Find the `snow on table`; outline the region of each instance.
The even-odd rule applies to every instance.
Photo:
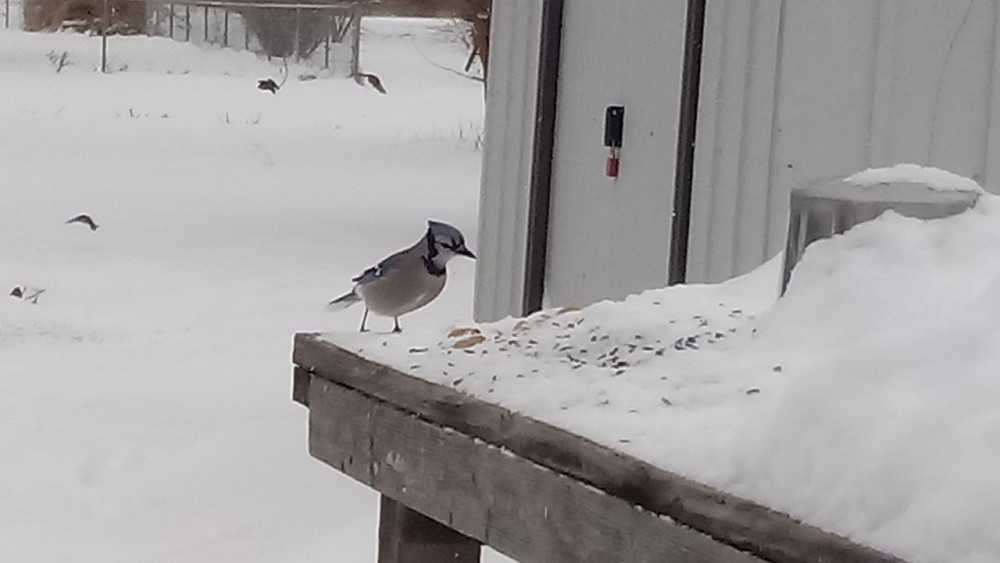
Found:
[[[967,213],[935,221],[908,219],[891,212],[836,237],[812,244],[795,270],[786,296],[777,301],[778,259],[747,275],[721,284],[681,286],[649,291],[618,303],[603,302],[581,309],[549,309],[524,318],[457,328],[448,335],[417,331],[396,335],[337,333],[326,338],[376,361],[556,425],[672,471],[784,511],[807,522],[914,561],[978,562],[1000,560],[1000,537],[994,529],[1000,514],[1000,304],[1000,199],[986,195]]]

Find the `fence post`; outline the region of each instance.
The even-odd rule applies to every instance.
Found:
[[[229,29],[229,8],[225,6],[224,11],[223,34],[223,47],[228,47]]]
[[[208,26],[209,10],[209,6],[205,5],[204,10],[203,35],[203,41],[208,44]]]
[[[334,32],[333,26],[334,28],[335,11],[329,10],[328,17],[329,22],[324,44],[324,69],[329,69],[330,64],[331,36]]]
[[[190,5],[185,5],[185,41],[190,43],[191,25],[191,16]]]
[[[361,23],[361,13],[356,7],[352,8],[351,23],[351,38],[352,42],[351,49],[350,72],[350,76],[357,76],[360,71],[360,45]]]
[[[10,0],[5,0],[5,29],[10,29]]]
[[[301,24],[301,9],[297,8],[295,10],[295,23],[294,44],[293,51],[296,62],[301,60],[300,28]]]
[[[101,73],[107,73],[107,39],[109,23],[109,18],[110,14],[109,9],[108,0],[104,0],[103,3],[102,25],[101,58]]]
[[[169,38],[173,40],[174,34],[174,26],[175,22],[174,17],[174,5],[172,2],[169,6],[168,18],[169,30]]]

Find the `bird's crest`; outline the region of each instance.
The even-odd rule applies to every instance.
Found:
[[[464,237],[458,229],[445,223],[429,220],[428,223],[428,233],[434,238],[440,241],[449,241],[457,245],[464,245]]]

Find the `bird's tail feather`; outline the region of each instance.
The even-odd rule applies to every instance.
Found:
[[[352,290],[352,291],[328,303],[325,309],[328,312],[336,312],[344,310],[361,301],[361,297]]]

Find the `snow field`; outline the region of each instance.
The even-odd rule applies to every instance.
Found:
[[[317,69],[292,64],[291,78],[276,96],[256,89],[256,79],[279,76],[281,67],[242,53],[141,37],[111,39],[112,75],[97,74],[99,40],[79,35],[0,32],[0,76],[15,86],[0,93],[0,291],[22,284],[46,288],[37,304],[0,298],[0,552],[4,561],[192,562],[374,561],[377,496],[307,456],[305,410],[290,402],[290,336],[300,330],[354,330],[358,317],[323,314],[324,303],[349,288],[351,277],[421,234],[429,217],[449,221],[462,228],[474,246],[480,158],[475,138],[482,128],[482,85],[430,65],[458,68],[466,60],[464,48],[439,31],[441,22],[365,21],[362,68],[380,75],[388,90],[386,97],[336,74],[301,83],[295,77]],[[474,263],[454,264],[449,286],[437,304],[406,318],[405,325],[445,326],[469,317]],[[64,220],[88,212],[101,227],[95,232]],[[66,52],[70,64],[58,72],[45,55]]]

